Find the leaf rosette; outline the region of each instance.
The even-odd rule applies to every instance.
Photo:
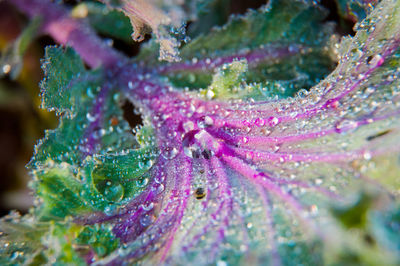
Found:
[[[30,165],[34,178],[32,185],[38,197],[38,203],[29,216],[4,218],[0,226],[6,234],[1,243],[14,242],[1,254],[7,262],[41,261],[67,263],[74,261],[84,264],[206,264],[237,265],[248,263],[264,265],[378,264],[395,265],[399,262],[398,211],[399,97],[400,3],[388,0],[382,2],[357,24],[355,36],[343,38],[336,46],[333,24],[324,21],[328,12],[311,1],[273,1],[258,10],[232,17],[226,25],[199,36],[179,50],[183,62],[156,63],[157,52],[150,43],[133,62],[88,70],[79,55],[71,48],[47,47],[43,66],[46,76],[42,84],[43,106],[60,114],[59,128],[46,132],[46,137],[39,142]],[[125,118],[122,106],[129,101],[143,117],[143,125],[132,128]],[[6,255],[23,252],[15,258]]]

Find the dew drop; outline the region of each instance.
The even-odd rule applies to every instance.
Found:
[[[91,115],[93,114],[88,113],[87,112],[86,117],[89,122],[94,122],[96,120],[96,116]]]
[[[209,101],[210,100],[214,98],[215,94],[210,88],[208,91],[207,89],[206,96]]]
[[[338,107],[340,103],[339,102],[338,100],[334,99],[330,99],[326,102],[326,106],[329,108],[330,108],[334,109]]]
[[[23,256],[24,252],[18,251],[16,251],[12,253],[10,258],[11,260],[15,260],[22,256]]]
[[[255,125],[260,127],[265,125],[265,120],[262,118],[257,118],[255,121]]]
[[[272,127],[276,126],[279,122],[279,119],[276,117],[269,117],[268,122],[268,124]]]
[[[177,156],[179,152],[177,148],[173,147],[170,147],[168,146],[164,148],[161,154],[165,159],[169,160],[173,159]]]
[[[161,194],[165,189],[165,188],[163,184],[159,184],[159,185],[156,190],[156,192],[157,194]]]
[[[370,160],[372,158],[372,154],[368,151],[365,151],[363,154],[363,158],[366,160]]]
[[[219,266],[228,266],[227,262],[220,260],[218,261],[217,261],[216,265]]]
[[[154,204],[153,202],[147,202],[149,203],[145,203],[141,205],[142,209],[146,211],[150,211],[152,208],[153,210]]]
[[[202,117],[198,119],[197,124],[199,128],[203,128],[211,126],[214,124],[214,121],[212,117],[208,116],[202,116]]]
[[[185,131],[186,132],[192,131],[194,128],[194,123],[192,121],[188,121],[183,124],[183,128]]]
[[[94,98],[95,96],[93,92],[91,87],[88,87],[86,91],[87,96],[91,98]]]
[[[124,195],[124,187],[118,182],[114,182],[108,181],[107,183],[106,181],[106,186],[103,193],[104,197],[108,200],[113,202],[117,202],[121,201]]]
[[[384,61],[383,57],[379,54],[377,54],[372,57],[368,57],[367,61],[368,65],[372,66],[373,67],[378,67],[382,65]]]
[[[150,215],[147,214],[143,216],[140,219],[140,224],[144,227],[146,227],[150,225],[152,221],[152,219]]]
[[[4,74],[9,74],[11,70],[11,65],[9,64],[5,64],[4,66],[3,64],[2,70]]]
[[[335,129],[337,133],[342,133],[350,131],[355,129],[356,127],[357,129],[358,123],[355,121],[347,119],[343,119],[336,124]]]
[[[148,184],[149,180],[149,178],[143,178],[136,180],[136,185],[139,187],[144,187]]]

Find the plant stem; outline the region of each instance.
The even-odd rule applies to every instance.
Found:
[[[100,66],[111,67],[115,66],[119,63],[124,63],[126,59],[119,53],[109,46],[94,33],[85,22],[86,21],[72,18],[69,14],[69,10],[48,0],[7,0],[13,5],[30,17],[38,16],[42,18],[42,31],[47,34],[48,34],[58,43],[72,47],[79,53],[81,57],[90,67],[95,68]]]

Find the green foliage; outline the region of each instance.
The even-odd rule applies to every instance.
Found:
[[[213,72],[218,66],[218,61],[214,62],[213,58],[226,58],[230,63],[233,59],[247,58],[249,66],[243,78],[248,83],[258,82],[263,86],[266,82],[279,83],[285,87],[284,97],[291,96],[298,90],[302,88],[308,88],[317,82],[333,68],[335,59],[329,43],[333,32],[333,25],[329,23],[322,23],[326,16],[326,11],[320,7],[301,1],[271,1],[268,5],[257,10],[251,10],[242,16],[232,16],[227,24],[220,28],[214,28],[209,32],[199,36],[183,47],[180,52],[183,62],[201,63],[201,67],[194,69],[185,67],[174,69],[174,64],[167,65],[165,73],[173,84],[179,87],[200,88],[206,88],[211,84]],[[138,58],[148,62],[150,58],[154,58],[150,63],[155,61],[154,53],[154,46],[149,46],[149,49],[142,50]]]
[[[376,4],[380,2],[380,0],[336,0],[336,1],[340,15],[344,16],[345,18],[350,19],[354,21],[360,21],[366,18]]]
[[[350,206],[335,206],[332,210],[333,215],[347,228],[353,228],[357,227],[360,228],[364,228],[366,224],[367,215],[367,211],[371,208],[371,204],[373,201],[373,196],[365,192],[360,194],[358,199]]]
[[[132,29],[131,25],[129,20],[123,13],[116,10],[111,10],[104,5],[94,2],[84,2],[74,7],[71,14],[77,17],[83,16],[88,18],[90,25],[98,32],[103,35],[121,40],[127,43],[133,42],[131,37]]]
[[[152,137],[152,131],[144,127],[137,129],[140,133],[135,136],[131,135],[129,124],[124,120],[119,97],[108,97],[103,100],[101,110],[95,109],[97,102],[93,100],[104,92],[104,98],[108,95],[101,87],[100,70],[90,71],[86,70],[79,56],[70,48],[65,49],[54,47],[46,48],[46,56],[44,60],[46,79],[42,82],[44,106],[52,110],[57,110],[60,115],[60,124],[57,129],[46,132],[46,137],[36,146],[36,154],[29,165],[34,171],[36,179],[32,186],[43,201],[38,212],[38,216],[45,220],[52,219],[63,219],[67,216],[74,216],[95,211],[111,212],[118,206],[128,202],[145,188],[148,181],[143,175],[152,165],[157,154]],[[95,119],[99,120],[97,128],[93,128],[94,132],[86,132]],[[98,155],[93,157],[89,155],[91,149],[98,149],[99,146],[103,150],[97,150]],[[94,109],[101,113],[93,113]]]
[[[94,258],[100,258],[113,251],[118,247],[119,241],[113,234],[110,226],[102,225],[78,225],[74,223],[68,218],[62,221],[55,222],[53,221],[49,222],[37,221],[31,214],[22,217],[15,213],[12,213],[0,221],[0,229],[8,233],[0,238],[0,243],[3,247],[0,251],[0,261],[1,265],[41,265],[49,263],[54,263],[55,259],[57,265],[86,265],[84,257],[88,258],[90,262]]]
[[[248,66],[246,60],[237,61],[235,60],[231,63],[223,66],[214,76],[211,84],[209,90],[207,90],[207,94],[219,98],[231,97],[234,92],[235,96],[237,94],[232,90],[239,87],[240,83],[244,78],[244,74],[248,71]],[[238,94],[238,98],[241,98]]]
[[[98,224],[91,226],[85,226],[78,236],[76,240],[77,244],[88,248],[92,248],[96,254],[100,257],[104,257],[105,255],[109,254],[116,249],[119,245],[119,240],[113,234],[110,228],[104,225],[105,224],[99,225]]]
[[[79,105],[79,101],[81,101],[79,93],[87,84],[82,85],[80,84],[71,84],[72,81],[82,75],[84,75],[85,69],[84,65],[80,57],[70,48],[65,50],[55,47],[47,47],[45,52],[46,54],[42,67],[46,78],[41,83],[42,90],[43,108],[47,108],[51,111],[56,110],[60,113],[63,112],[74,112],[73,107]]]

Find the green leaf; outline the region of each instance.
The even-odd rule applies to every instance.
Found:
[[[133,43],[131,35],[132,31],[132,27],[128,18],[123,13],[116,10],[111,10],[104,5],[99,3],[91,2],[84,2],[74,7],[71,14],[75,17],[87,17],[91,26],[98,32],[103,35],[125,41],[127,43]]]
[[[381,0],[336,0],[337,6],[338,6],[339,14],[347,19],[350,19],[356,22],[365,19],[367,16],[372,10],[380,1]]]
[[[245,58],[248,62],[248,70],[244,75],[244,80],[248,83],[261,83],[270,82],[289,83],[293,89],[292,93],[301,88],[308,88],[312,86],[333,69],[335,60],[330,43],[333,31],[333,24],[323,22],[327,12],[320,7],[303,1],[271,1],[268,5],[257,10],[249,10],[244,16],[232,16],[229,22],[221,28],[215,28],[209,33],[198,37],[182,48],[180,52],[183,62],[167,64],[161,68],[161,73],[167,76],[176,87],[205,88],[211,84],[214,70],[224,63],[230,63],[235,59]],[[138,59],[144,59],[148,62],[153,49],[151,45],[142,51]]]
[[[63,219],[67,216],[76,216],[95,211],[110,212],[128,202],[146,188],[149,179],[143,175],[150,169],[158,155],[155,145],[153,133],[147,122],[142,126],[135,129],[138,135],[134,136],[128,122],[124,120],[123,112],[120,106],[125,101],[111,84],[102,87],[102,70],[86,70],[78,55],[70,48],[65,49],[54,47],[46,48],[45,69],[45,79],[42,83],[42,92],[44,99],[44,104],[47,108],[57,110],[60,115],[60,123],[57,129],[46,132],[44,139],[40,141],[36,148],[35,155],[29,165],[34,171],[36,179],[32,186],[43,201],[37,214],[44,220],[53,219]]]
[[[78,96],[79,90],[84,90],[84,85],[73,83],[80,75],[84,76],[86,73],[85,67],[80,57],[70,48],[63,49],[55,47],[46,47],[44,60],[42,66],[44,72],[45,78],[41,83],[42,93],[42,107],[46,108],[50,111],[56,110],[58,113],[65,112],[73,112],[73,106],[78,105],[80,100]]]

